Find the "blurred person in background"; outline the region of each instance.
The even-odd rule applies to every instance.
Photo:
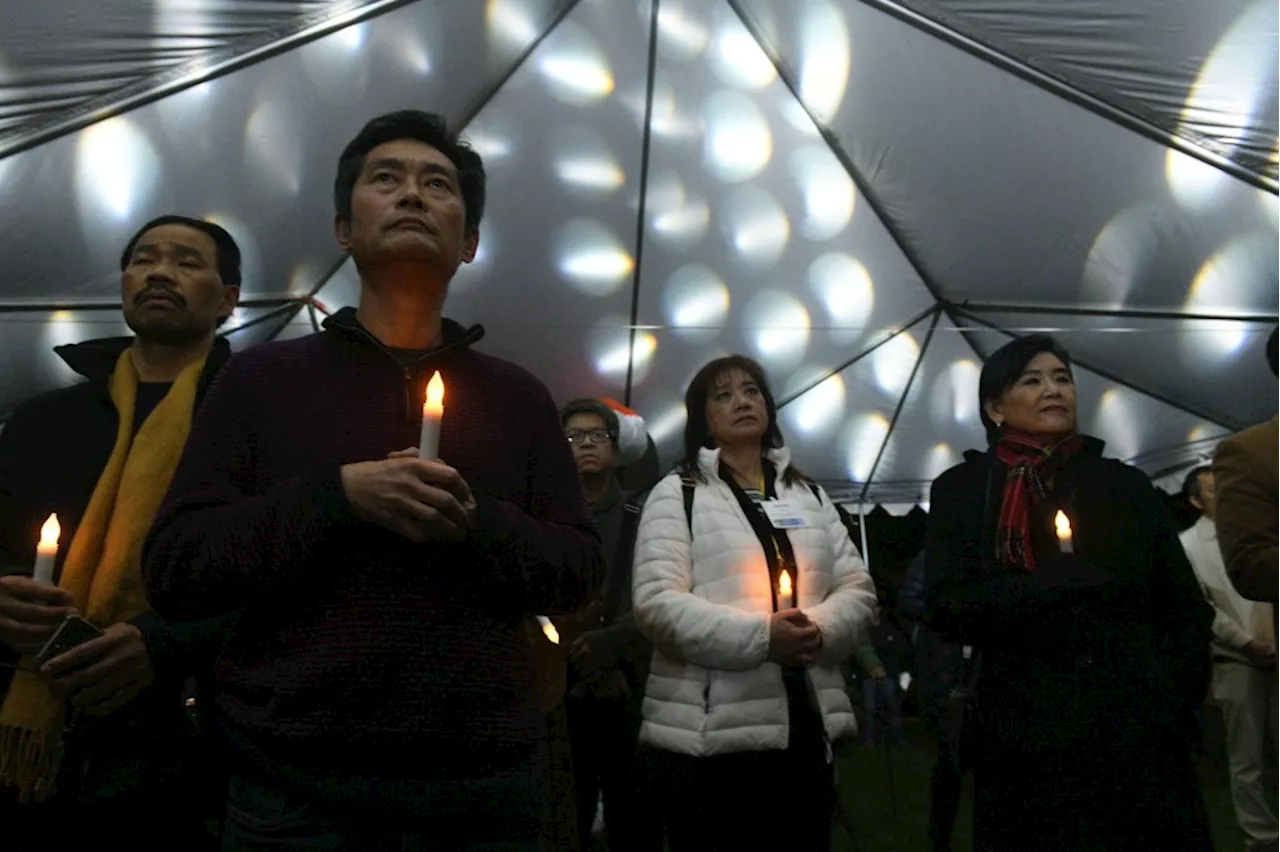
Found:
[[[1277,795],[1277,660],[1272,605],[1246,599],[1238,593],[1227,578],[1218,542],[1214,475],[1211,468],[1203,465],[1187,473],[1182,490],[1191,505],[1202,513],[1194,525],[1181,534],[1180,539],[1206,597],[1214,610],[1212,647],[1212,695],[1223,716],[1231,790],[1237,820],[1250,850],[1275,850],[1277,843],[1276,799]]]

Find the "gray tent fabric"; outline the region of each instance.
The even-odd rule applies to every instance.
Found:
[[[783,429],[800,465],[844,500],[911,504],[927,498],[929,480],[982,440],[975,392],[983,358],[1014,334],[1043,330],[1059,335],[1077,359],[1081,426],[1108,441],[1109,452],[1161,477],[1205,457],[1223,435],[1276,413],[1276,386],[1261,352],[1277,316],[1277,24],[1274,5],[1243,0],[1048,4],[1025,0],[426,0],[411,2],[135,1],[116,4],[27,4],[0,43],[0,418],[30,395],[74,380],[49,351],[57,343],[124,332],[118,311],[117,251],[140,221],[168,211],[212,218],[233,232],[245,253],[244,304],[227,328],[234,348],[313,333],[323,315],[358,300],[358,274],[332,240],[331,180],[341,146],[372,116],[401,107],[436,110],[464,129],[490,170],[490,200],[477,259],[452,282],[448,314],[487,326],[486,350],[520,362],[562,398],[612,394],[645,415],[664,465],[679,450],[684,385],[707,359],[737,351],[760,359],[775,383]]]

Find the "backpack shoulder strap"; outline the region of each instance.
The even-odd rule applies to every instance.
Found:
[[[681,479],[684,509],[687,525],[692,538],[692,520],[693,504],[696,486],[695,480],[691,477],[682,475]]]
[[[624,510],[614,563],[615,570],[620,569],[630,572],[633,560],[639,523],[643,507],[643,500],[632,499],[625,502]]]

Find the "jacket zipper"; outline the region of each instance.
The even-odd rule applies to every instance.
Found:
[[[415,407],[413,388],[413,374],[408,368],[401,368],[404,376],[405,415],[406,425],[412,425],[415,421],[414,415]],[[395,359],[391,357],[385,346],[375,337],[363,329],[344,326],[344,331],[355,334],[363,338],[384,354],[388,359],[395,363]]]
[[[413,393],[413,379],[411,371],[407,369],[403,369],[404,376],[406,424],[411,426],[414,421],[414,411],[415,407]]]

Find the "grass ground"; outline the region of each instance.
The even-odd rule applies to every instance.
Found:
[[[927,836],[928,790],[935,754],[920,720],[908,717],[904,724],[906,743],[891,749],[866,747],[847,741],[837,748],[837,783],[840,806],[832,834],[832,852],[928,852]],[[1198,761],[1198,770],[1212,826],[1215,848],[1219,852],[1241,852],[1244,840],[1235,823],[1228,787],[1220,717],[1209,707],[1205,720],[1205,753]],[[966,785],[954,836],[954,852],[968,852],[972,849],[971,788]]]

